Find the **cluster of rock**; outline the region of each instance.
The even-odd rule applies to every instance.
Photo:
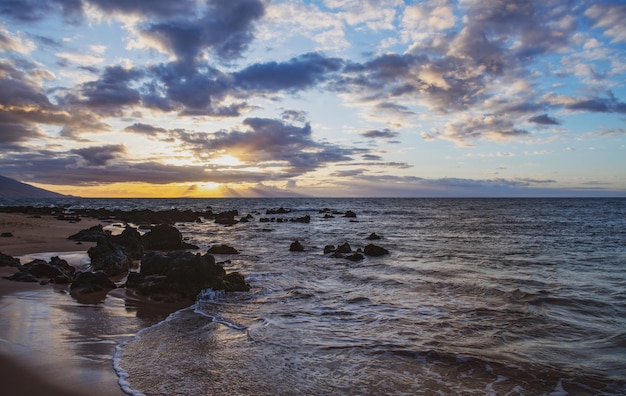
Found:
[[[0,265],[9,265],[18,268],[18,272],[6,278],[10,280],[46,283],[71,284],[71,292],[80,294],[111,290],[118,286],[109,278],[128,274],[125,286],[155,299],[166,300],[186,299],[193,300],[200,291],[207,288],[230,291],[248,291],[250,287],[242,275],[236,272],[226,273],[222,265],[216,262],[212,254],[237,254],[236,249],[225,245],[214,246],[204,255],[194,254],[186,250],[199,248],[184,241],[181,232],[173,226],[164,224],[152,227],[151,231],[141,235],[136,228],[127,226],[120,235],[112,235],[100,225],[83,230],[67,238],[79,241],[96,242],[96,246],[90,248],[87,252],[91,260],[90,268],[86,271],[75,272],[74,268],[65,261],[53,256],[48,264],[43,260],[36,260],[21,266],[18,259],[0,253]],[[140,272],[129,272],[135,260],[141,260]]]
[[[244,276],[237,272],[226,273],[222,265],[215,262],[214,256],[208,253],[203,255],[179,250],[165,253],[157,252],[149,252],[142,258],[140,271],[129,273],[126,284],[126,288],[132,288],[143,294],[148,295],[157,300],[179,299],[181,298],[193,300],[204,289],[211,288],[215,290],[236,291],[247,291],[251,288],[245,281]]]
[[[0,253],[2,257],[1,262],[17,268],[19,271],[10,276],[5,277],[5,279],[26,282],[39,282],[43,284],[51,283],[64,284],[70,283],[74,278],[75,268],[68,264],[66,260],[61,259],[56,256],[52,257],[49,262],[39,259],[34,260],[21,266],[19,259],[8,256]]]
[[[325,245],[323,252],[335,258],[344,258],[353,261],[359,261],[365,259],[365,256],[376,257],[380,257],[389,254],[388,250],[382,247],[372,244],[371,243],[362,248],[358,248],[355,252],[347,241],[343,244],[338,246],[332,245]],[[290,245],[289,251],[294,252],[303,252],[305,249],[303,245],[297,240]],[[378,240],[382,238],[375,233],[372,233],[365,239],[370,240]]]

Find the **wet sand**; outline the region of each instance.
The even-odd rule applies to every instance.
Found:
[[[182,305],[157,303],[126,293],[126,289],[115,289],[107,294],[93,295],[79,301],[70,295],[68,285],[41,285],[37,283],[25,283],[0,279],[0,389],[3,396],[20,395],[91,395],[95,396],[124,395],[113,367],[113,357],[116,345],[132,337],[136,332],[161,320]],[[78,246],[75,241],[67,240],[67,236],[100,223],[96,220],[85,219],[77,224],[50,218],[35,218],[24,215],[0,213],[0,233],[11,232],[13,237],[0,237],[0,252],[20,258],[23,265],[33,256],[50,260],[47,256],[60,255],[63,259],[63,252],[72,252],[71,257],[81,256],[93,244],[87,243]],[[11,267],[0,267],[0,276],[9,276],[18,270]]]

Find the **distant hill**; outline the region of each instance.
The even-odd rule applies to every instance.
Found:
[[[61,198],[66,196],[61,194],[32,186],[4,176],[0,176],[0,198]]]

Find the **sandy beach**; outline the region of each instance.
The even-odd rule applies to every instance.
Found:
[[[118,384],[112,361],[116,345],[131,337],[139,330],[161,320],[180,306],[153,302],[127,294],[125,289],[115,289],[106,295],[90,296],[88,303],[78,301],[71,296],[67,285],[41,285],[37,283],[25,283],[0,279],[0,377],[3,395],[93,395],[100,396],[125,394]],[[63,259],[66,251],[69,263],[74,265],[78,257],[86,257],[86,251],[93,243],[78,244],[66,237],[100,222],[88,218],[74,224],[45,216],[40,218],[19,214],[0,213],[0,233],[10,232],[13,237],[0,237],[0,252],[19,258],[24,265],[33,257],[49,260],[49,256],[59,255]],[[17,271],[11,267],[0,267],[0,276],[8,276]]]

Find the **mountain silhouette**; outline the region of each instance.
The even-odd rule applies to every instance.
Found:
[[[35,187],[4,176],[0,176],[0,198],[57,198],[68,197],[65,195]]]

